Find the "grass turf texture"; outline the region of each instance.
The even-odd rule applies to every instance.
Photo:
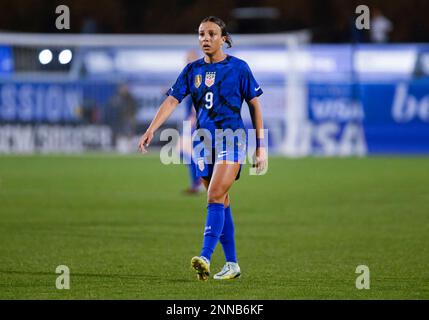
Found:
[[[428,158],[311,159],[294,160],[271,157],[268,175],[258,177],[249,176],[245,167],[240,180],[232,189],[232,209],[235,220],[238,256],[243,275],[240,280],[227,282],[198,282],[190,267],[190,258],[200,252],[206,209],[204,194],[193,198],[180,193],[187,185],[187,172],[184,166],[163,166],[156,156],[119,157],[121,156],[49,156],[0,157],[0,299],[7,299],[126,299],[421,299],[429,299],[429,175]],[[71,272],[70,290],[57,290],[55,268],[62,264],[68,265]],[[362,264],[370,267],[371,290],[357,290],[355,268]],[[224,262],[222,250],[219,244],[212,260],[211,274],[220,270]]]

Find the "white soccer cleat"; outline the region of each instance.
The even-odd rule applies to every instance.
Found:
[[[226,263],[220,272],[214,275],[214,279],[219,280],[227,280],[239,278],[241,275],[241,271],[239,266],[238,263],[230,262],[226,262]]]
[[[197,275],[197,279],[200,280],[205,281],[209,279],[210,269],[210,262],[205,257],[201,256],[196,256],[192,258],[191,263],[191,267],[196,271]]]

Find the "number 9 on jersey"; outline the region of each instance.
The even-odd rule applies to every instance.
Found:
[[[213,106],[213,93],[211,92],[207,92],[205,96],[206,103],[205,106],[207,109],[211,109]]]

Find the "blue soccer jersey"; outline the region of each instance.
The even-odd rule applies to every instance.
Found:
[[[245,128],[241,117],[241,107],[244,100],[247,102],[263,93],[246,62],[233,56],[228,55],[224,60],[216,63],[206,63],[203,58],[188,64],[181,73],[172,88],[168,90],[167,95],[174,96],[180,103],[189,93],[196,111],[197,119],[196,129],[207,129],[214,137],[216,129],[232,129],[233,131]]]
[[[185,106],[185,120],[187,120],[191,117],[192,113],[192,111],[193,103],[191,98],[189,98],[184,101]]]

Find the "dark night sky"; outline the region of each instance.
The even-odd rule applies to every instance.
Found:
[[[0,15],[0,30],[38,32],[59,32],[55,27],[56,16],[55,11],[56,6],[62,4],[68,5],[71,11],[71,30],[66,32],[77,33],[81,32],[85,21],[89,18],[96,22],[98,32],[105,33],[191,33],[195,31],[201,19],[208,15],[216,15],[222,18],[231,26],[232,32],[268,32],[285,31],[303,28],[309,28],[314,32],[316,42],[341,42],[349,40],[350,23],[355,15],[354,10],[358,4],[366,4],[372,8],[377,5],[394,24],[394,30],[392,34],[392,42],[429,42],[429,20],[427,16],[429,9],[429,1],[423,0],[358,0],[268,0],[264,1],[222,0],[205,1],[199,0],[166,0],[162,1],[148,0],[135,1],[129,0],[105,0],[101,1],[75,0],[3,0]],[[278,8],[281,17],[274,21],[235,21],[230,12],[237,7],[250,7],[268,6]]]

